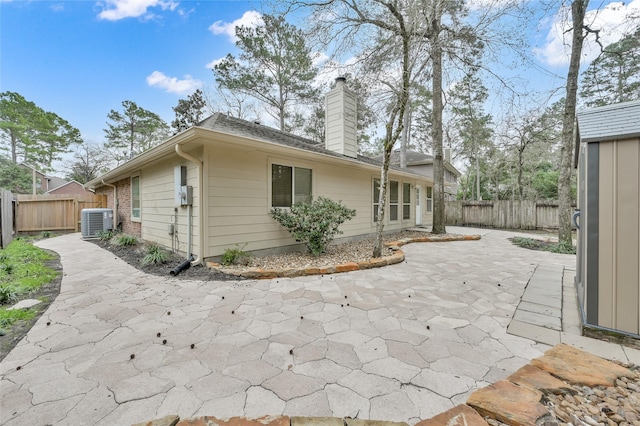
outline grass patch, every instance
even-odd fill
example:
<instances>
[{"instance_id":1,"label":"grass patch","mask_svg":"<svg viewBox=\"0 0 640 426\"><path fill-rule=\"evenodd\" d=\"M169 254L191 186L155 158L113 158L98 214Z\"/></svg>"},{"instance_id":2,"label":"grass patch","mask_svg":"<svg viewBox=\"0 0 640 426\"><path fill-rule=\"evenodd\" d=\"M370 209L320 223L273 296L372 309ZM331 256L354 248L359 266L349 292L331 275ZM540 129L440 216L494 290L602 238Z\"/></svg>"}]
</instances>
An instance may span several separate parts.
<instances>
[{"instance_id":1,"label":"grass patch","mask_svg":"<svg viewBox=\"0 0 640 426\"><path fill-rule=\"evenodd\" d=\"M3 308L0 311L0 327L5 328L10 326L17 321L22 320L29 320L33 318L36 314L35 310L29 309L23 309L7 310Z\"/></svg>"},{"instance_id":2,"label":"grass patch","mask_svg":"<svg viewBox=\"0 0 640 426\"><path fill-rule=\"evenodd\" d=\"M21 295L27 294L39 288L44 284L50 282L55 278L57 273L52 269L46 266L46 262L54 258L54 256L22 239L19 238L12 241L7 248L0 250L0 304L12 303L21 297Z\"/></svg>"},{"instance_id":3,"label":"grass patch","mask_svg":"<svg viewBox=\"0 0 640 426\"><path fill-rule=\"evenodd\" d=\"M567 245L556 242L548 241L544 241L526 237L514 237L510 239L513 244L518 246L524 248L535 250L547 251L555 253L566 254L576 254L576 247L572 245Z\"/></svg>"}]
</instances>

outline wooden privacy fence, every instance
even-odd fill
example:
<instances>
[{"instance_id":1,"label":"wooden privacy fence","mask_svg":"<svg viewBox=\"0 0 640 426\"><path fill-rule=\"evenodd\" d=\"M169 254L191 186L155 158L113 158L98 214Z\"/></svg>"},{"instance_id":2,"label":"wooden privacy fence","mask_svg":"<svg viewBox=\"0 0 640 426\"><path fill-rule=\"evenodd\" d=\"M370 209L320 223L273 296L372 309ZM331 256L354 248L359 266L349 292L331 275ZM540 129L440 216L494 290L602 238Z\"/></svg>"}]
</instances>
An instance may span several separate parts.
<instances>
[{"instance_id":1,"label":"wooden privacy fence","mask_svg":"<svg viewBox=\"0 0 640 426\"><path fill-rule=\"evenodd\" d=\"M47 194L43 195L18 195L16 213L16 232L56 231L71 231L78 232L80 227L81 210L87 208L105 208L107 201L106 195L102 194L72 195L60 195Z\"/></svg>"},{"instance_id":2,"label":"wooden privacy fence","mask_svg":"<svg viewBox=\"0 0 640 426\"><path fill-rule=\"evenodd\" d=\"M13 238L15 231L15 224L14 220L15 214L15 202L13 194L9 191L4 189L0 189L0 248L6 248Z\"/></svg>"},{"instance_id":3,"label":"wooden privacy fence","mask_svg":"<svg viewBox=\"0 0 640 426\"><path fill-rule=\"evenodd\" d=\"M546 202L526 200L518 201L502 200L498 201L445 201L445 224L454 225L489 227L501 229L557 229L559 225L558 213L559 209L557 202Z\"/></svg>"}]
</instances>

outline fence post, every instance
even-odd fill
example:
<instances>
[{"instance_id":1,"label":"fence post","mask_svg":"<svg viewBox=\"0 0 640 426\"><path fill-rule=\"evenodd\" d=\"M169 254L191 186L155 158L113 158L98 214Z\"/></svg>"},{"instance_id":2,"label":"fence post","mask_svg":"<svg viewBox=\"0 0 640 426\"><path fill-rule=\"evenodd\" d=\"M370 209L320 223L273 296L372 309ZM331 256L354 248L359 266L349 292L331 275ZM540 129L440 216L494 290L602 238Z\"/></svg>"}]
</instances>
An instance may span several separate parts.
<instances>
[{"instance_id":1,"label":"fence post","mask_svg":"<svg viewBox=\"0 0 640 426\"><path fill-rule=\"evenodd\" d=\"M80 216L79 207L78 197L76 196L75 196L73 201L74 205L74 228L75 232L79 231L78 227L79 217Z\"/></svg>"}]
</instances>

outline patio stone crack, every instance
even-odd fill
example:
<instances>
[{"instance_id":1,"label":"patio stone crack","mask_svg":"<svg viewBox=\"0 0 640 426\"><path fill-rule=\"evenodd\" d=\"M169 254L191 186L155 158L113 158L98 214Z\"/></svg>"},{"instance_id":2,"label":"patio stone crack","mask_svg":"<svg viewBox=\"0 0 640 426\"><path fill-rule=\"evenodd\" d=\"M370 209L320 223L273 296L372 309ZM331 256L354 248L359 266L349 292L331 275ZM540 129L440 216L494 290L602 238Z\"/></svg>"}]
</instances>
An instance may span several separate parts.
<instances>
[{"instance_id":1,"label":"patio stone crack","mask_svg":"<svg viewBox=\"0 0 640 426\"><path fill-rule=\"evenodd\" d=\"M39 405L46 404L54 402L63 401L82 395L84 397L86 397L87 393L97 388L100 385L96 385L96 386L90 389L86 392L82 392L67 396L56 399L53 399L41 402L36 404L31 403L34 407ZM72 408L76 406L83 399L82 397ZM32 395L32 400L33 398L33 393Z\"/></svg>"}]
</instances>

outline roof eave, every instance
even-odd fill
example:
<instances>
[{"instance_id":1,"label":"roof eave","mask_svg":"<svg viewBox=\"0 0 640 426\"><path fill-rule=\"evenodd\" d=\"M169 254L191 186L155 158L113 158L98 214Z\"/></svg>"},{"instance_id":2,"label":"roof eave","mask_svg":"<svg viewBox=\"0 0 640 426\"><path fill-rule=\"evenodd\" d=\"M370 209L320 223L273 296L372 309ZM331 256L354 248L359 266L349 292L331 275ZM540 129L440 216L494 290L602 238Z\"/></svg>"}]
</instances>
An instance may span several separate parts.
<instances>
[{"instance_id":1,"label":"roof eave","mask_svg":"<svg viewBox=\"0 0 640 426\"><path fill-rule=\"evenodd\" d=\"M175 144L184 144L189 142L206 130L193 127L189 129L171 137L166 141L155 147L139 155L117 167L111 170L105 174L84 184L85 189L93 189L104 186L103 182L113 182L119 180L123 175L127 175L133 171L137 170L144 165L152 161L158 160L174 151Z\"/></svg>"}]
</instances>

